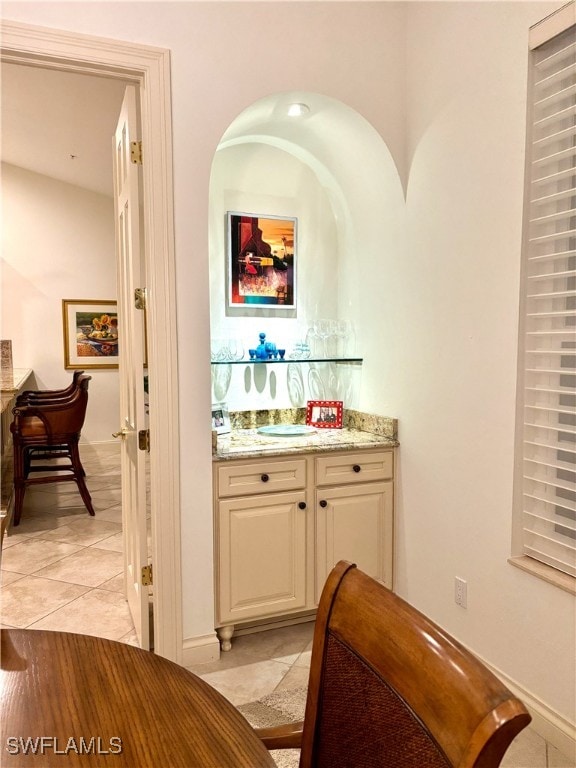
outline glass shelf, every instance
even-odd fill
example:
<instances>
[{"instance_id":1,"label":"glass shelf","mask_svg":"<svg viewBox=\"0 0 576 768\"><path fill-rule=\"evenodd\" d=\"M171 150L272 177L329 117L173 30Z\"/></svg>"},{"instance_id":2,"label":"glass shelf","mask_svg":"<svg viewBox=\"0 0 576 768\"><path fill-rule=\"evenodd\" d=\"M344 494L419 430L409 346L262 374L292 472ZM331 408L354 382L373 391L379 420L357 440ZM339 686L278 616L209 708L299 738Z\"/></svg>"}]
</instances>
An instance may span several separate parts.
<instances>
[{"instance_id":1,"label":"glass shelf","mask_svg":"<svg viewBox=\"0 0 576 768\"><path fill-rule=\"evenodd\" d=\"M256 365L269 364L288 364L293 363L297 364L312 363L325 363L348 364L363 364L363 358L352 357L350 358L338 358L334 357L326 358L311 357L309 358L295 358L273 359L263 360L246 358L237 361L235 360L211 361L211 365L248 365L252 364Z\"/></svg>"}]
</instances>

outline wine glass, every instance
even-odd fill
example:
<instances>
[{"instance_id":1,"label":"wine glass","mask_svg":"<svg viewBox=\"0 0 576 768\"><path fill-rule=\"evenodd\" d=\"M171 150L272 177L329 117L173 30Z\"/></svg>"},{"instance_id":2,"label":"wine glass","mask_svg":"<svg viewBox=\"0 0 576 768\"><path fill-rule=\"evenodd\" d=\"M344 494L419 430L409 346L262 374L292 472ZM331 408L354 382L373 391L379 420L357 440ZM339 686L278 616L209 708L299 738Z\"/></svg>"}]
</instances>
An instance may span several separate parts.
<instances>
[{"instance_id":1,"label":"wine glass","mask_svg":"<svg viewBox=\"0 0 576 768\"><path fill-rule=\"evenodd\" d=\"M346 357L354 354L354 349L355 345L354 340L354 331L353 326L350 320L339 320L337 323L337 344L338 348L337 353L339 357Z\"/></svg>"},{"instance_id":2,"label":"wine glass","mask_svg":"<svg viewBox=\"0 0 576 768\"><path fill-rule=\"evenodd\" d=\"M227 345L231 361L240 361L244 356L244 348L242 343L239 339L235 338L230 338Z\"/></svg>"},{"instance_id":3,"label":"wine glass","mask_svg":"<svg viewBox=\"0 0 576 768\"><path fill-rule=\"evenodd\" d=\"M320 319L314 322L313 327L314 331L320 340L321 342L321 352L322 356L327 357L327 350L326 341L330 333L330 325L331 321L327 319Z\"/></svg>"}]
</instances>

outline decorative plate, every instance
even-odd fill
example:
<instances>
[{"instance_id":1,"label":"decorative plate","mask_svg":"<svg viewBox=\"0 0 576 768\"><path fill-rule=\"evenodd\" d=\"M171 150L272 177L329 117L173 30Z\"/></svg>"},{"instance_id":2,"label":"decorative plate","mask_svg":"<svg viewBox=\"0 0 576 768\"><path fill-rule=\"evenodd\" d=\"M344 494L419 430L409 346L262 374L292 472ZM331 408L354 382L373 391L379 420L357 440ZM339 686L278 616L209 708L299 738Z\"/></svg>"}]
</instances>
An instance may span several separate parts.
<instances>
[{"instance_id":1,"label":"decorative plate","mask_svg":"<svg viewBox=\"0 0 576 768\"><path fill-rule=\"evenodd\" d=\"M289 437L300 436L315 433L317 430L313 427L305 425L295 424L297 425L271 425L258 428L257 433L270 436L280 436Z\"/></svg>"}]
</instances>

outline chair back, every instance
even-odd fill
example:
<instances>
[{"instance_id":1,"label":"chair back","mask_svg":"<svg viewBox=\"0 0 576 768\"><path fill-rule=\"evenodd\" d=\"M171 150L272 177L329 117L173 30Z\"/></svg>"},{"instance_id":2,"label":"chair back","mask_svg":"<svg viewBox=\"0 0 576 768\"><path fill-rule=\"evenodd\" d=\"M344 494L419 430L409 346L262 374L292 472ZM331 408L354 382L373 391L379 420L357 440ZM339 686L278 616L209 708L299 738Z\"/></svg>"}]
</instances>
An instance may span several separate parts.
<instances>
[{"instance_id":1,"label":"chair back","mask_svg":"<svg viewBox=\"0 0 576 768\"><path fill-rule=\"evenodd\" d=\"M84 373L84 370L78 370L73 373L72 381L66 388L54 390L27 390L19 394L16 402L17 406L25 403L47 403L50 401L59 401L67 399L73 396Z\"/></svg>"},{"instance_id":2,"label":"chair back","mask_svg":"<svg viewBox=\"0 0 576 768\"><path fill-rule=\"evenodd\" d=\"M458 642L399 597L352 565L342 561L334 568L327 581L320 601L315 629L308 694L303 732L300 768L495 768L515 735L532 719L523 704L482 664Z\"/></svg>"},{"instance_id":3,"label":"chair back","mask_svg":"<svg viewBox=\"0 0 576 768\"><path fill-rule=\"evenodd\" d=\"M29 443L33 442L45 445L56 444L72 440L78 440L85 420L88 398L88 387L91 376L83 375L78 378L76 390L69 398L60 402L40 403L19 405L13 409L14 419L11 425L11 430L15 441L21 440Z\"/></svg>"}]
</instances>

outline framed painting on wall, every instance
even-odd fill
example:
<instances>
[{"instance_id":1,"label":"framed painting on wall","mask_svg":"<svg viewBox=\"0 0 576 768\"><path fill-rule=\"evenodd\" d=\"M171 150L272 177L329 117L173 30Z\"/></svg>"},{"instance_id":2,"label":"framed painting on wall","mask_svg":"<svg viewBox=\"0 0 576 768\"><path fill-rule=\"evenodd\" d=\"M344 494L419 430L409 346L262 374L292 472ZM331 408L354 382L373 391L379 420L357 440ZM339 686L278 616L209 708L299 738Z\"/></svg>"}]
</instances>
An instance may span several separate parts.
<instances>
[{"instance_id":1,"label":"framed painting on wall","mask_svg":"<svg viewBox=\"0 0 576 768\"><path fill-rule=\"evenodd\" d=\"M240 307L257 310L262 309L296 309L296 246L297 218L234 212L227 212L228 233L227 286L228 308Z\"/></svg>"},{"instance_id":2,"label":"framed painting on wall","mask_svg":"<svg viewBox=\"0 0 576 768\"><path fill-rule=\"evenodd\" d=\"M65 369L118 368L118 358L119 352L117 303L113 301L95 300L62 300Z\"/></svg>"}]
</instances>

